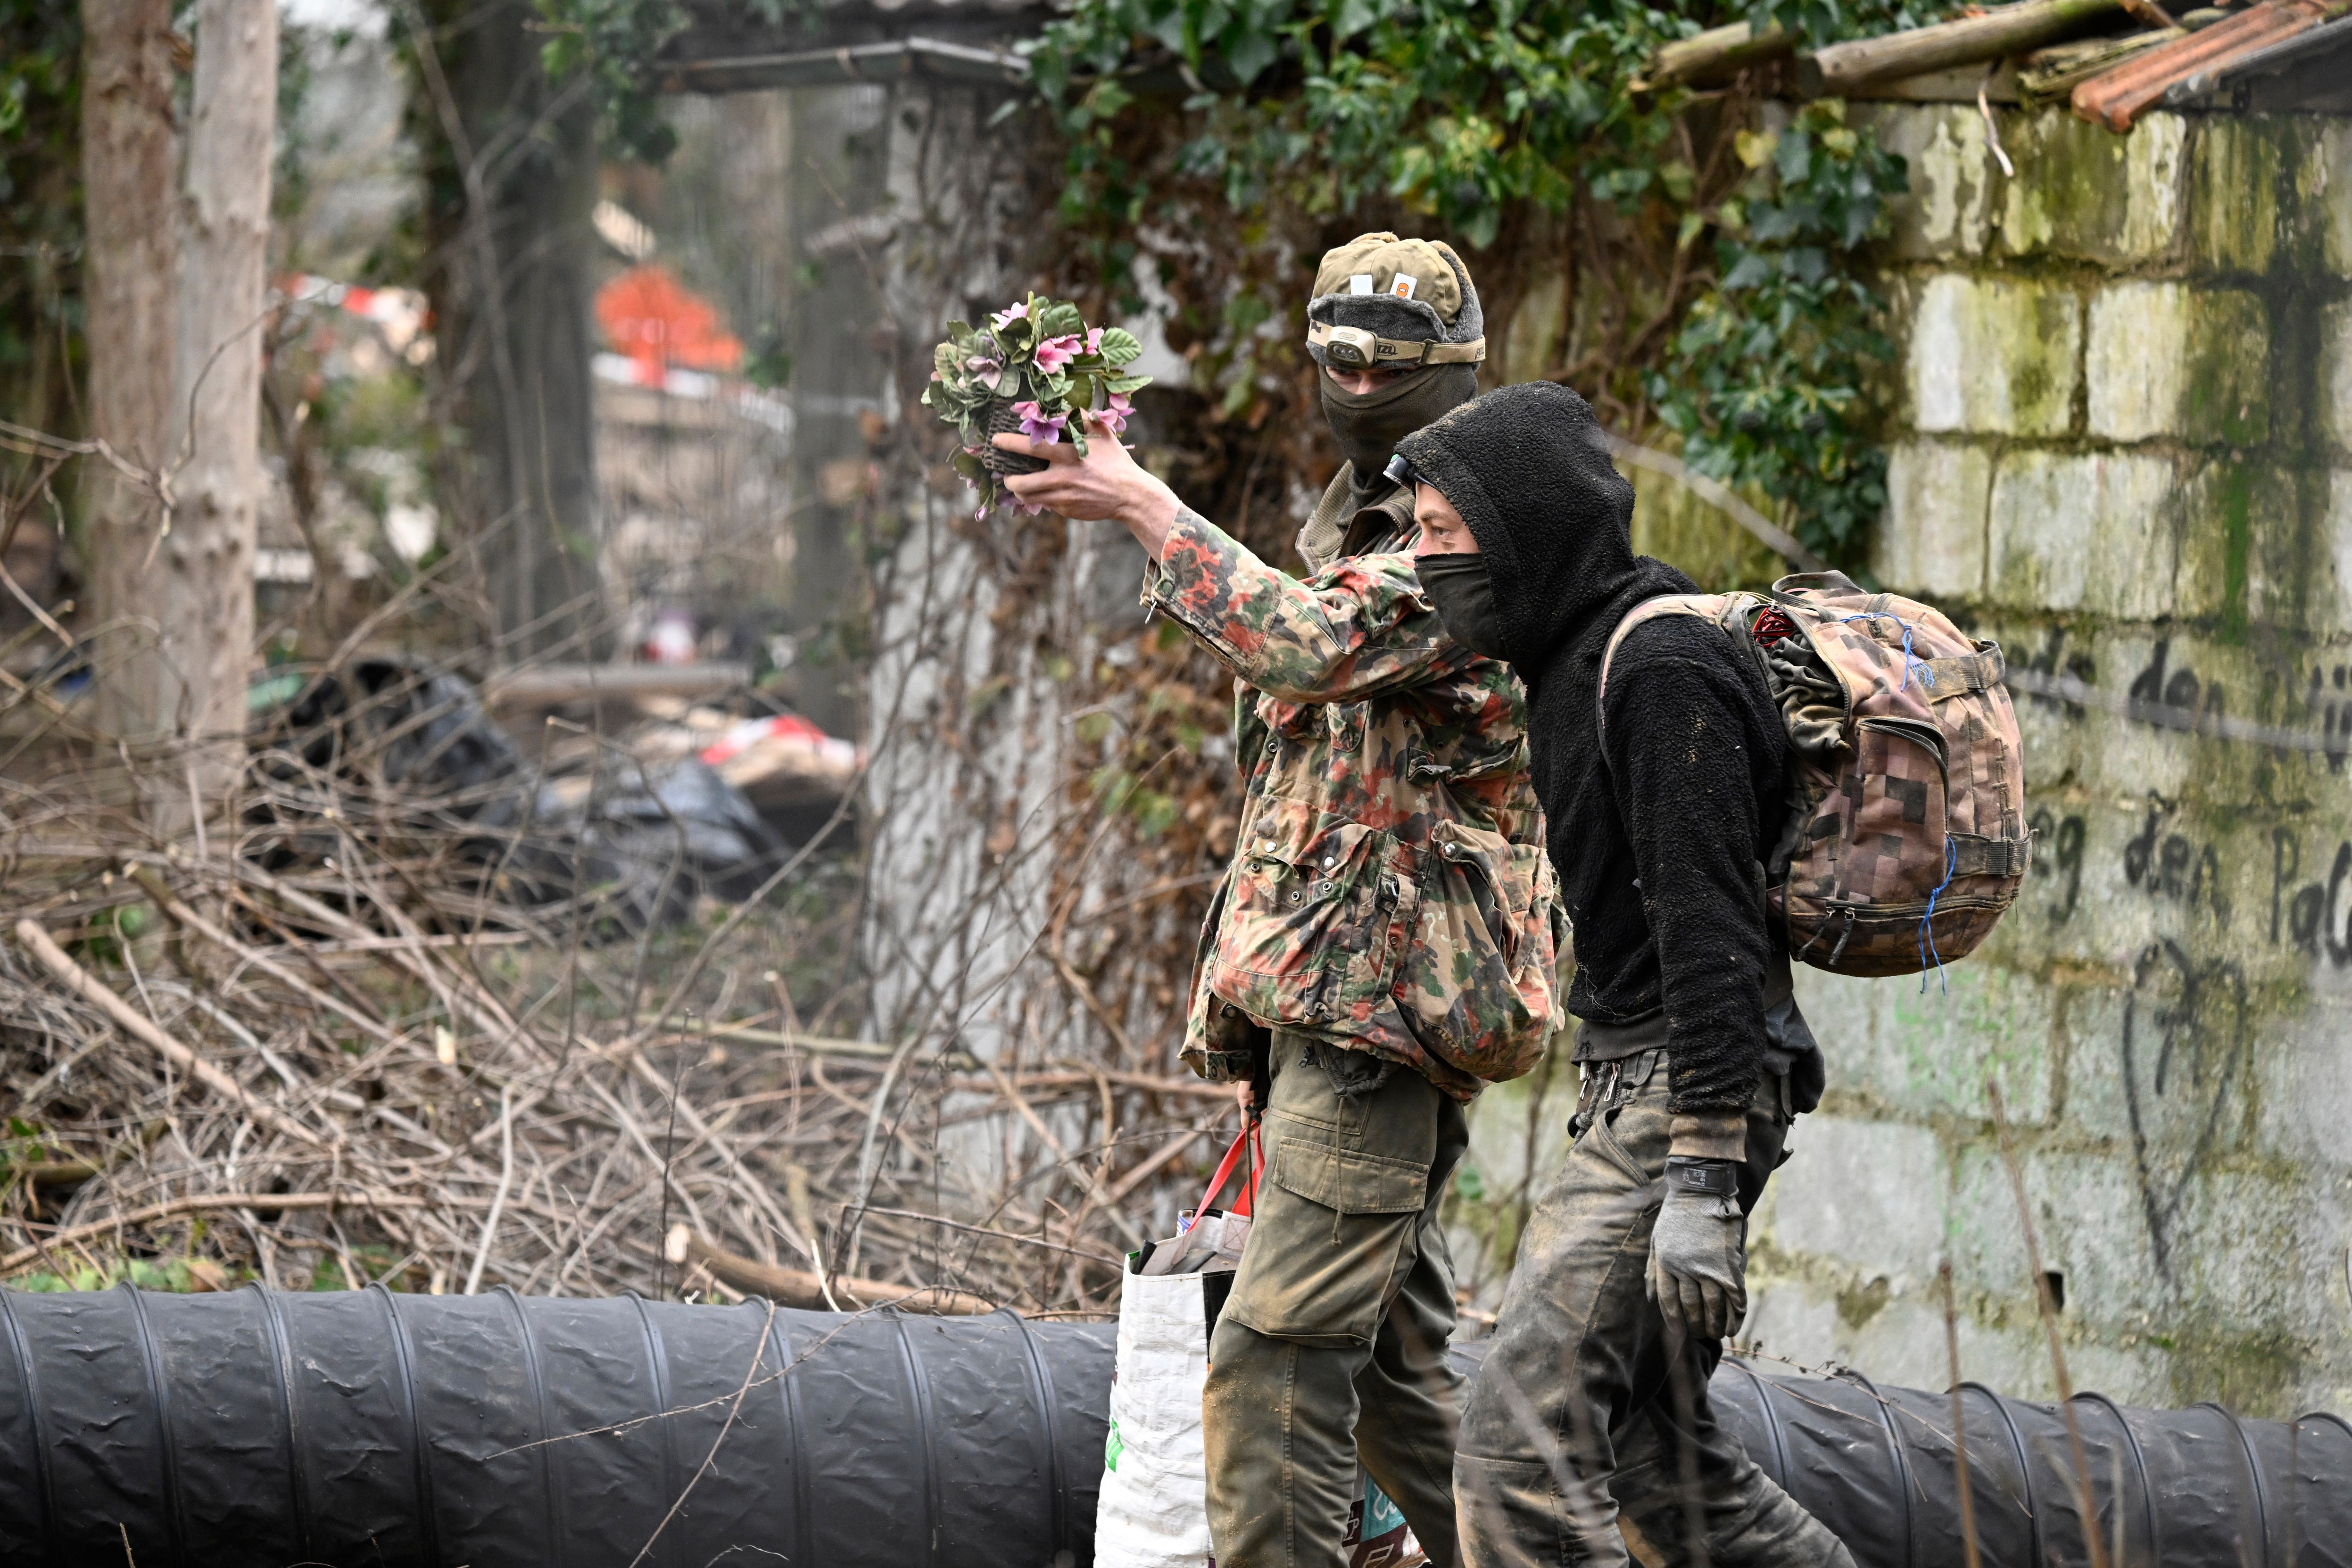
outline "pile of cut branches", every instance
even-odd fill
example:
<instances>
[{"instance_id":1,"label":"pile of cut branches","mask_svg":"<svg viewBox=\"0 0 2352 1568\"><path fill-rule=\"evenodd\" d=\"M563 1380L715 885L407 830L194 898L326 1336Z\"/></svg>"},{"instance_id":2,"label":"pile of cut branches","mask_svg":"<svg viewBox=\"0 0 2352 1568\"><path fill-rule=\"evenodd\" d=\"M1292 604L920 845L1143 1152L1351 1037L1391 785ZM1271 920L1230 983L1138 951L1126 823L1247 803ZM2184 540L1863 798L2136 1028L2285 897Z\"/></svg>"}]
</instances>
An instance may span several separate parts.
<instances>
[{"instance_id":1,"label":"pile of cut branches","mask_svg":"<svg viewBox=\"0 0 2352 1568\"><path fill-rule=\"evenodd\" d=\"M0 797L0 875L11 890L0 954L0 1079L15 1110L0 1145L0 1280L19 1289L223 1288L254 1279L282 1288L599 1293L762 1295L792 1305L1079 1313L1103 1311L1118 1288L1118 1257L1203 1165L1203 1140L1232 1104L1210 1085L1089 1062L983 1062L963 1050L950 1022L902 1039L857 1038L864 1006L856 957L861 870L855 856L795 852L734 902L701 893L684 923L619 922L583 911L602 895L583 879L557 898L514 898L499 868L531 848L529 815L509 823L387 781L383 725L322 763L291 731L256 747L240 784L201 824L155 831L155 776L100 781L98 756Z\"/></svg>"}]
</instances>

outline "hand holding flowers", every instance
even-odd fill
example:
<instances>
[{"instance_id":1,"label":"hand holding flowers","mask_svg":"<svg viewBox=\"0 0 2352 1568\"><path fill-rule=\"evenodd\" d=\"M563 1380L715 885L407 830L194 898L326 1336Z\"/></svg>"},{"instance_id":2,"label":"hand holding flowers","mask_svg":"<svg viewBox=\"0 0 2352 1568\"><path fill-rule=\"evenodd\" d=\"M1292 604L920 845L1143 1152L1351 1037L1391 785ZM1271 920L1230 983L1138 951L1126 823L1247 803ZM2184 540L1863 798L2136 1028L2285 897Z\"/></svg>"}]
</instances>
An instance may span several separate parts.
<instances>
[{"instance_id":1,"label":"hand holding flowers","mask_svg":"<svg viewBox=\"0 0 2352 1568\"><path fill-rule=\"evenodd\" d=\"M1087 451L1087 421L1072 417L1082 411L1091 412L1093 428L1118 436L1132 412L1131 394L1149 384L1149 377L1124 371L1141 353L1141 342L1120 328L1087 328L1075 304L1034 295L991 316L983 329L951 321L948 339L935 349L935 370L921 402L959 430L961 445L952 466L981 492L982 513L1005 496L1002 480L1006 472L1029 470L1026 460L990 445L990 435L1018 433L1031 441L1054 444L1067 438L1082 457Z\"/></svg>"}]
</instances>

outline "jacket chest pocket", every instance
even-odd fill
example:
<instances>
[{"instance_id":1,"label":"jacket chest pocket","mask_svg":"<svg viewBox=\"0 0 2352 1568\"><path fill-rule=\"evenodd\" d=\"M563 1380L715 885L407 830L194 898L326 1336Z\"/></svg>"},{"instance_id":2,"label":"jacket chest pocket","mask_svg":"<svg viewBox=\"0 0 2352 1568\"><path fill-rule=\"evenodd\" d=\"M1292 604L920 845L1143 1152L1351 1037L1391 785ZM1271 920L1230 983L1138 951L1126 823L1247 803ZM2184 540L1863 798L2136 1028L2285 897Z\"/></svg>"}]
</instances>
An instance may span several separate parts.
<instances>
[{"instance_id":1,"label":"jacket chest pocket","mask_svg":"<svg viewBox=\"0 0 2352 1568\"><path fill-rule=\"evenodd\" d=\"M1558 895L1541 847L1458 822L1441 822L1433 831L1414 940L1410 945L1398 995L1419 1038L1457 1066L1485 1078L1502 1079L1525 1071L1539 1053L1558 1016L1551 978L1557 954L1554 916Z\"/></svg>"},{"instance_id":2,"label":"jacket chest pocket","mask_svg":"<svg viewBox=\"0 0 2352 1568\"><path fill-rule=\"evenodd\" d=\"M1411 901L1394 867L1396 846L1391 837L1295 801L1269 801L1241 847L1212 957L1211 989L1263 1023L1343 1025L1370 1018L1392 984Z\"/></svg>"}]
</instances>

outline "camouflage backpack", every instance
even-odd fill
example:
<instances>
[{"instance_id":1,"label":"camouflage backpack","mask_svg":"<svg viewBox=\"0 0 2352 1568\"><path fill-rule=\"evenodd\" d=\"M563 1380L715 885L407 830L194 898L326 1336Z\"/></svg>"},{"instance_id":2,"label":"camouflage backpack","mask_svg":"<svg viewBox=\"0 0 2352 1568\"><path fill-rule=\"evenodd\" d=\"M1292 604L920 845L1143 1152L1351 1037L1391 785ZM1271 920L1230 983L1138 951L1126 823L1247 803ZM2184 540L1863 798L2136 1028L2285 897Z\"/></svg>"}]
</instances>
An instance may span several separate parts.
<instances>
[{"instance_id":1,"label":"camouflage backpack","mask_svg":"<svg viewBox=\"0 0 2352 1568\"><path fill-rule=\"evenodd\" d=\"M1618 626L1602 660L1601 688L1604 702L1609 660L1632 629L1665 614L1711 619L1759 660L1790 733L1788 814L1765 868L1770 916L1784 922L1790 955L1822 969L1861 977L1916 973L1973 951L2015 899L2028 867L2032 837L2024 825L2021 742L1997 644L1969 640L1935 608L1897 595L1866 594L1840 573L1784 576L1765 597L1752 594L1664 595L1638 605Z\"/></svg>"}]
</instances>

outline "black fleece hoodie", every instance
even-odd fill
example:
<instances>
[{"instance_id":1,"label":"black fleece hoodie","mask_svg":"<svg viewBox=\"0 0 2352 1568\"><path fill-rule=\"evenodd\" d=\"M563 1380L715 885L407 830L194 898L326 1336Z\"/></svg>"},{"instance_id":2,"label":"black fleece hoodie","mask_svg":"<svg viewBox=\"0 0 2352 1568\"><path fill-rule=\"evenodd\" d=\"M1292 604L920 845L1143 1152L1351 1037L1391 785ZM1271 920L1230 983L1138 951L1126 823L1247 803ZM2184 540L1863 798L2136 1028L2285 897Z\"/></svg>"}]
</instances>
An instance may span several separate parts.
<instances>
[{"instance_id":1,"label":"black fleece hoodie","mask_svg":"<svg viewBox=\"0 0 2352 1568\"><path fill-rule=\"evenodd\" d=\"M1605 731L1597 705L1601 657L1620 619L1645 598L1696 590L1686 576L1630 548L1633 489L1616 470L1592 410L1576 392L1552 383L1502 387L1456 409L1401 443L1398 452L1462 514L1487 563L1504 651L1528 689L1532 779L1549 819L1549 847L1573 923L1576 972L1568 1007L1588 1023L1629 1026L1664 1015L1674 1113L1717 1122L1750 1103L1767 1057L1764 987L1775 957L1763 908L1761 863L1776 824L1786 734L1761 673L1713 625L1694 616L1661 616L1629 636L1610 665Z\"/></svg>"}]
</instances>

